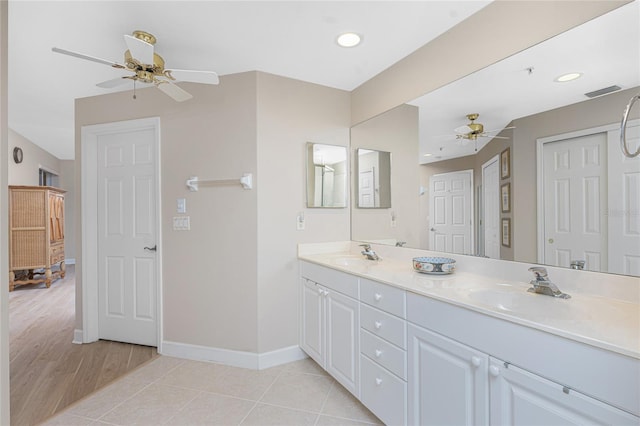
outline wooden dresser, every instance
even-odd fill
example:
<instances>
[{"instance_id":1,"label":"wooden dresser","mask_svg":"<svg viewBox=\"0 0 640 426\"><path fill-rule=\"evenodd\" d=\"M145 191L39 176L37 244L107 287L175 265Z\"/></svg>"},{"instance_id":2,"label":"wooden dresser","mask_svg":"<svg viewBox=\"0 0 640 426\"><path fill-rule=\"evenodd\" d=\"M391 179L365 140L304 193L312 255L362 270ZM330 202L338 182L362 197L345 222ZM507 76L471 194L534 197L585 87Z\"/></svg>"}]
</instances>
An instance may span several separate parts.
<instances>
[{"instance_id":1,"label":"wooden dresser","mask_svg":"<svg viewBox=\"0 0 640 426\"><path fill-rule=\"evenodd\" d=\"M40 283L44 282L48 288L53 280L65 277L64 224L64 195L65 191L54 187L38 186L9 186L9 291L13 291L16 285ZM51 270L54 265L58 265L57 269Z\"/></svg>"}]
</instances>

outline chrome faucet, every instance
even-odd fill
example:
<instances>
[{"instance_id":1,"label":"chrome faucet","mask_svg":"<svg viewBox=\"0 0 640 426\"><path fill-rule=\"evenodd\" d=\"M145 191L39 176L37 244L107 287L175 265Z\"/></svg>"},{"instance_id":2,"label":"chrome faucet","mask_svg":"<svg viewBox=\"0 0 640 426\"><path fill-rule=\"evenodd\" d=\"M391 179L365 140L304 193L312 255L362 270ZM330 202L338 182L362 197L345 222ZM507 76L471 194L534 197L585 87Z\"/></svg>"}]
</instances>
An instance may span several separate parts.
<instances>
[{"instance_id":1,"label":"chrome faucet","mask_svg":"<svg viewBox=\"0 0 640 426\"><path fill-rule=\"evenodd\" d=\"M370 245L368 244L361 244L360 246L364 248L364 249L361 253L369 260L375 260L373 261L381 260L381 258L372 250Z\"/></svg>"},{"instance_id":2,"label":"chrome faucet","mask_svg":"<svg viewBox=\"0 0 640 426\"><path fill-rule=\"evenodd\" d=\"M583 260L572 260L570 263L570 267L571 269L580 270L584 270L585 264L586 262Z\"/></svg>"},{"instance_id":3,"label":"chrome faucet","mask_svg":"<svg viewBox=\"0 0 640 426\"><path fill-rule=\"evenodd\" d=\"M559 298L567 299L571 297L571 296L565 293L561 292L555 284L549 280L548 275L546 268L542 267L532 267L527 269L535 275L535 279L529 282L533 287L529 288L528 292L547 295Z\"/></svg>"}]
</instances>

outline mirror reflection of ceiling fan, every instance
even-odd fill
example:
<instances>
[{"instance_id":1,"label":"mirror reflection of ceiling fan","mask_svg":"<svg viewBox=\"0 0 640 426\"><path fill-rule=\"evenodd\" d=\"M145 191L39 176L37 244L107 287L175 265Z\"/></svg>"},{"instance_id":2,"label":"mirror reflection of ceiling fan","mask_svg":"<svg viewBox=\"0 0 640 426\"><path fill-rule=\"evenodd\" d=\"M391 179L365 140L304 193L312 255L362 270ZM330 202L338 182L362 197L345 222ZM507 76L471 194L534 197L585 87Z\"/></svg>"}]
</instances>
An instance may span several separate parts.
<instances>
[{"instance_id":1,"label":"mirror reflection of ceiling fan","mask_svg":"<svg viewBox=\"0 0 640 426\"><path fill-rule=\"evenodd\" d=\"M479 118L479 113L473 113L465 115L471 122L453 130L456 134L456 139L462 139L475 141L479 138L486 138L509 139L508 137L492 135L494 133L498 133L503 130L516 128L512 126L500 129L485 131L483 124L474 122Z\"/></svg>"},{"instance_id":2,"label":"mirror reflection of ceiling fan","mask_svg":"<svg viewBox=\"0 0 640 426\"><path fill-rule=\"evenodd\" d=\"M152 84L176 101L181 102L192 98L192 95L174 83L181 82L190 82L215 85L219 83L218 75L212 71L205 71L170 69L164 69L165 62L163 58L153 51L156 38L152 35L143 31L134 31L132 35L124 35L124 39L128 49L124 54L124 65L118 63L55 47L51 48L53 52L59 53L99 63L134 73L97 84L98 87L107 88L114 88L133 81L135 91L135 83Z\"/></svg>"}]
</instances>

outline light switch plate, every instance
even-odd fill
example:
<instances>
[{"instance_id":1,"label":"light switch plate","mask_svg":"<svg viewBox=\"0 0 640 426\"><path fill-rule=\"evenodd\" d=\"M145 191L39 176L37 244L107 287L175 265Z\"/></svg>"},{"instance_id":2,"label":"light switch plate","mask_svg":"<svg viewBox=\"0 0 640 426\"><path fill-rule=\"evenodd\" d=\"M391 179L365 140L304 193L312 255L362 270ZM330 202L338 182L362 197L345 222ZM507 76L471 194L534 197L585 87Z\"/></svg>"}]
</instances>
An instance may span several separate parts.
<instances>
[{"instance_id":1,"label":"light switch plate","mask_svg":"<svg viewBox=\"0 0 640 426\"><path fill-rule=\"evenodd\" d=\"M184 198L178 198L177 201L177 213L182 213L182 214L186 213L186 199Z\"/></svg>"}]
</instances>

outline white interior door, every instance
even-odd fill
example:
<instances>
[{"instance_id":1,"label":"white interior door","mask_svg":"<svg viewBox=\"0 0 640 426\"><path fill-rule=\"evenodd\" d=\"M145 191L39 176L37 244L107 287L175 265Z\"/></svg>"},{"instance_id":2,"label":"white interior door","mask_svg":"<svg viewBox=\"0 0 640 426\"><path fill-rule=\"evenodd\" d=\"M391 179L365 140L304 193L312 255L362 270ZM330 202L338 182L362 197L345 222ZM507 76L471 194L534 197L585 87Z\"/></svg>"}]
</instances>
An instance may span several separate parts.
<instances>
[{"instance_id":1,"label":"white interior door","mask_svg":"<svg viewBox=\"0 0 640 426\"><path fill-rule=\"evenodd\" d=\"M375 181L374 177L375 173L373 168L365 170L359 172L358 188L358 192L359 202L358 207L367 207L371 208L376 206L375 203Z\"/></svg>"},{"instance_id":2,"label":"white interior door","mask_svg":"<svg viewBox=\"0 0 640 426\"><path fill-rule=\"evenodd\" d=\"M499 171L499 160L497 155L482 167L482 188L483 192L482 215L484 234L484 256L496 259L500 259L500 198Z\"/></svg>"},{"instance_id":3,"label":"white interior door","mask_svg":"<svg viewBox=\"0 0 640 426\"><path fill-rule=\"evenodd\" d=\"M97 137L97 162L98 280L99 338L153 346L157 346L157 283L156 246L158 242L156 232L157 215L156 210L156 128L142 128L102 134Z\"/></svg>"},{"instance_id":4,"label":"white interior door","mask_svg":"<svg viewBox=\"0 0 640 426\"><path fill-rule=\"evenodd\" d=\"M543 263L558 266L569 267L572 260L586 260L585 269L596 271L607 271L608 266L607 245L607 133L598 133L544 144L543 151L544 254Z\"/></svg>"},{"instance_id":5,"label":"white interior door","mask_svg":"<svg viewBox=\"0 0 640 426\"><path fill-rule=\"evenodd\" d=\"M619 144L620 133L618 127L609 134L609 180L608 191L609 207L608 211L609 237L609 267L608 272L630 275L640 276L640 157L628 158L622 154ZM640 119L628 122L626 134L627 143L631 152L635 152L640 146Z\"/></svg>"},{"instance_id":6,"label":"white interior door","mask_svg":"<svg viewBox=\"0 0 640 426\"><path fill-rule=\"evenodd\" d=\"M473 254L473 196L472 192L473 180L473 170L439 174L431 176L429 186L429 215L430 219L429 246L430 250L464 254Z\"/></svg>"}]
</instances>

